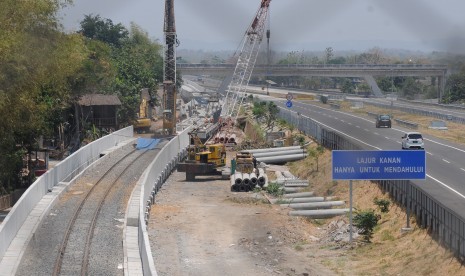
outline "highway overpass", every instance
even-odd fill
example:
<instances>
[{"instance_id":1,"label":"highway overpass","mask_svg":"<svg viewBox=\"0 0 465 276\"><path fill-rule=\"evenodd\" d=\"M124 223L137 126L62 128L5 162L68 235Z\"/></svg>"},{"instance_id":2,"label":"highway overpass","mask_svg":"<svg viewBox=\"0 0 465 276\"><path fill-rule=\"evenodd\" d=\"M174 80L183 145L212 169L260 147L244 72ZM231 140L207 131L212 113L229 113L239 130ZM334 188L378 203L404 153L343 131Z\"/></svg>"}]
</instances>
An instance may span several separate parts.
<instances>
[{"instance_id":1,"label":"highway overpass","mask_svg":"<svg viewBox=\"0 0 465 276\"><path fill-rule=\"evenodd\" d=\"M325 64L285 64L283 65L255 65L253 72L253 76L265 77L266 76L307 76L330 77L357 77L367 79L376 95L381 96L375 92L380 90L374 81L369 81L374 77L382 76L393 77L403 76L418 77L438 77L438 92L439 98L443 97L445 85L445 80L448 70L446 65L399 64ZM202 75L225 76L231 75L235 68L235 64L177 64L177 68L185 75Z\"/></svg>"}]
</instances>

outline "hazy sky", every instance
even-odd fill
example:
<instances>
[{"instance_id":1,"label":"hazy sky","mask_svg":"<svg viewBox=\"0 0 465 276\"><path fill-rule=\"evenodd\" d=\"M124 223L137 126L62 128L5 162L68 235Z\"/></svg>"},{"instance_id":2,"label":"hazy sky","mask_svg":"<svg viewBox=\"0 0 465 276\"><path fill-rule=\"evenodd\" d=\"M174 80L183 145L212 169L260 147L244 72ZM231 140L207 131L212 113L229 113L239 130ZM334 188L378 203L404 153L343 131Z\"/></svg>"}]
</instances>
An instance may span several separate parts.
<instances>
[{"instance_id":1,"label":"hazy sky","mask_svg":"<svg viewBox=\"0 0 465 276\"><path fill-rule=\"evenodd\" d=\"M272 0L270 6L271 48L275 50L323 50L327 47L332 47L336 50L364 50L374 47L430 51L434 50L451 51L465 53L465 0ZM174 0L177 34L181 44L179 49L236 50L246 29L251 22L260 4L261 0ZM69 31L77 30L85 14L99 15L103 18L109 18L115 23L122 23L126 26L133 22L142 27L153 38L163 41L164 0L74 0L74 5L62 11L64 28Z\"/></svg>"}]
</instances>

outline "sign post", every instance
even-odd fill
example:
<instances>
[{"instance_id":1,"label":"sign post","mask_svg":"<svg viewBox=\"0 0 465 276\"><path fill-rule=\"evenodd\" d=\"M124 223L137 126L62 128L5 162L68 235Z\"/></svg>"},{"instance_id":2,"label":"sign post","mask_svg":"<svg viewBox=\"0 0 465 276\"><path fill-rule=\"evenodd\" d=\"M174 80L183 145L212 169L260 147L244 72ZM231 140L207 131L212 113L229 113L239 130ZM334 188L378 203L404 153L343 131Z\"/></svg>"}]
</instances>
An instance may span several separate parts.
<instances>
[{"instance_id":1,"label":"sign post","mask_svg":"<svg viewBox=\"0 0 465 276\"><path fill-rule=\"evenodd\" d=\"M332 153L332 180L349 180L350 206L349 214L350 226L350 234L349 241L352 242L352 187L352 180L399 180L426 179L426 155L424 150L412 151L360 151L334 150ZM407 228L410 228L410 198L407 198ZM410 182L407 187L407 196L410 196Z\"/></svg>"},{"instance_id":2,"label":"sign post","mask_svg":"<svg viewBox=\"0 0 465 276\"><path fill-rule=\"evenodd\" d=\"M349 242L352 243L353 237L353 226L352 228L353 222L352 223L353 218L353 214L352 210L353 206L353 191L352 180L350 180L349 183L349 194L350 192L349 206L350 210L349 211L349 230L350 234L349 238Z\"/></svg>"}]
</instances>

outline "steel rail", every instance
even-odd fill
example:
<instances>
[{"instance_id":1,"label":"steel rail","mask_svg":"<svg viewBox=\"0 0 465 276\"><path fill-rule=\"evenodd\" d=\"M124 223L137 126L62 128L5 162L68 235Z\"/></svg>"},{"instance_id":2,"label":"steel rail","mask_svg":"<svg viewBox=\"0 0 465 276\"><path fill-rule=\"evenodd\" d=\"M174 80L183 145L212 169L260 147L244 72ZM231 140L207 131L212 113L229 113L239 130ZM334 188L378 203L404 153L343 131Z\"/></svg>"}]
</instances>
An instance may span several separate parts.
<instances>
[{"instance_id":1,"label":"steel rail","mask_svg":"<svg viewBox=\"0 0 465 276\"><path fill-rule=\"evenodd\" d=\"M62 268L62 264L68 242L74 226L79 214L80 214L82 209L95 188L114 168L129 156L136 152L136 148L119 160L106 171L95 184L88 191L85 196L81 201L78 207L74 213L66 229L64 237L60 247L53 272L53 275L56 276L60 274ZM81 267L81 275L86 275L88 254L89 241L91 241L91 238L89 238L89 232L94 232L89 229L86 241L85 248L84 258ZM106 195L109 191L113 185L129 167L129 165L108 188L104 197L106 199ZM146 153L146 151L137 157L132 163ZM93 220L97 219L94 212L94 214ZM103 203L102 199L99 205ZM91 228L96 226L95 225L91 226ZM83 264L86 258L85 265ZM94 221L91 223L94 224ZM85 267L82 269L84 265ZM101 208L101 206L98 207Z\"/></svg>"}]
</instances>

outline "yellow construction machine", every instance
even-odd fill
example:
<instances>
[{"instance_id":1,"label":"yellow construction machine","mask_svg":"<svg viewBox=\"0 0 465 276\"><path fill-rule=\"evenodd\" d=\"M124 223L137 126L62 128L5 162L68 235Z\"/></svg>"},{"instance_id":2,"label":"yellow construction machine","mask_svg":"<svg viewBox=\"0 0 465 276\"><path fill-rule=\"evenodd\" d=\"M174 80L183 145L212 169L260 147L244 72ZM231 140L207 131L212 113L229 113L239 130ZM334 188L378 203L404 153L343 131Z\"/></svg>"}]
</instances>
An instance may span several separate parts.
<instances>
[{"instance_id":1,"label":"yellow construction machine","mask_svg":"<svg viewBox=\"0 0 465 276\"><path fill-rule=\"evenodd\" d=\"M213 144L207 145L203 144L197 136L195 131L189 133L190 139L190 145L188 148L188 161L178 164L178 172L186 172L186 180L190 181L195 179L195 176L204 175L214 175L221 174L221 171L218 171L217 168L225 166L226 162L226 150L224 144Z\"/></svg>"}]
</instances>

